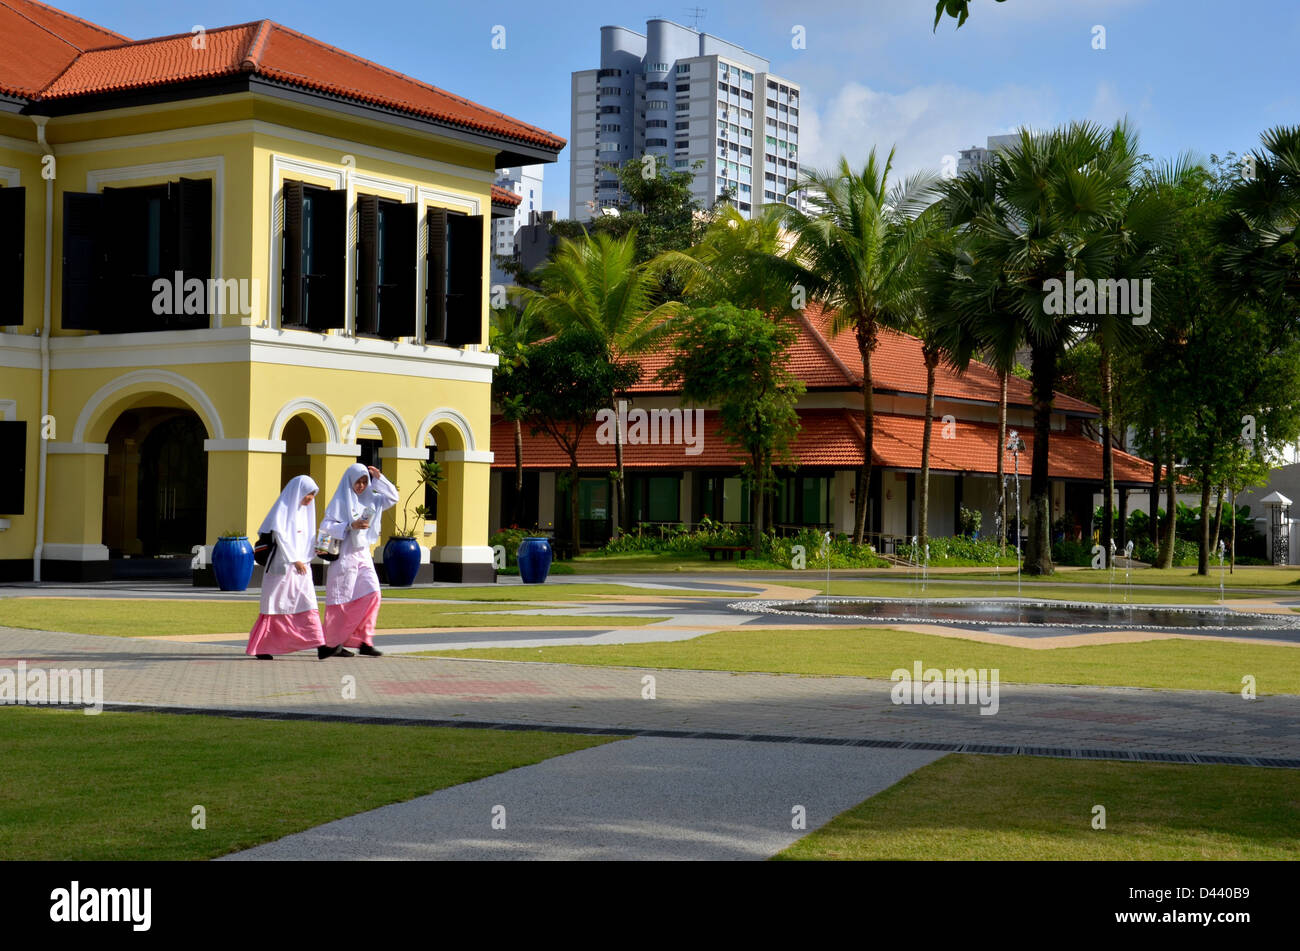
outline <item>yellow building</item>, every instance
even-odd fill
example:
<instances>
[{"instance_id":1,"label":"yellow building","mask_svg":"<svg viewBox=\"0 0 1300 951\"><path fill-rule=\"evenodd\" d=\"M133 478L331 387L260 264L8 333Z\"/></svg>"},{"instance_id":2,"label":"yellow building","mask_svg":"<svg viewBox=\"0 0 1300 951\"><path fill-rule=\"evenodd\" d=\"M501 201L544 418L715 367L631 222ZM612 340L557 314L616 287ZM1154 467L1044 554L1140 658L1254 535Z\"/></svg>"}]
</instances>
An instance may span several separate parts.
<instances>
[{"instance_id":1,"label":"yellow building","mask_svg":"<svg viewBox=\"0 0 1300 951\"><path fill-rule=\"evenodd\" d=\"M384 516L385 538L402 522L420 460L441 460L446 477L436 498L437 522L421 526L427 580L474 581L494 579L488 533L491 374L497 358L486 351L488 244L495 167L552 162L565 142L549 133L266 21L138 42L29 0L10 0L0 8L0 453L5 469L0 496L0 580L101 580L182 557L204 584L211 550L220 534L253 532L287 479L306 472L319 484L318 516L350 462L377 464L402 491L402 503Z\"/></svg>"}]
</instances>

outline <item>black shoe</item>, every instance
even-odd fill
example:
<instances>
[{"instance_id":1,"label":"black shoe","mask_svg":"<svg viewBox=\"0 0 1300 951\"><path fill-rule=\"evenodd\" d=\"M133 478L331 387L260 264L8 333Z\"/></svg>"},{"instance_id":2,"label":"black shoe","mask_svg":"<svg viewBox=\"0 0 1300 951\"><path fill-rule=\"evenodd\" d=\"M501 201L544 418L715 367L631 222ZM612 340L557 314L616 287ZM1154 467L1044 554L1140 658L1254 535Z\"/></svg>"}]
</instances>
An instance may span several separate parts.
<instances>
[{"instance_id":1,"label":"black shoe","mask_svg":"<svg viewBox=\"0 0 1300 951\"><path fill-rule=\"evenodd\" d=\"M325 659L332 656L335 656L341 648L338 647L318 646L318 659Z\"/></svg>"},{"instance_id":2,"label":"black shoe","mask_svg":"<svg viewBox=\"0 0 1300 951\"><path fill-rule=\"evenodd\" d=\"M364 644L357 650L361 655L375 657L383 656L383 652L376 649L373 645Z\"/></svg>"},{"instance_id":3,"label":"black shoe","mask_svg":"<svg viewBox=\"0 0 1300 951\"><path fill-rule=\"evenodd\" d=\"M269 654L257 654L255 659L264 660L272 660L274 659L273 655Z\"/></svg>"},{"instance_id":4,"label":"black shoe","mask_svg":"<svg viewBox=\"0 0 1300 951\"><path fill-rule=\"evenodd\" d=\"M351 657L355 656L354 652L350 651L340 645L336 650L335 656L342 657Z\"/></svg>"}]
</instances>

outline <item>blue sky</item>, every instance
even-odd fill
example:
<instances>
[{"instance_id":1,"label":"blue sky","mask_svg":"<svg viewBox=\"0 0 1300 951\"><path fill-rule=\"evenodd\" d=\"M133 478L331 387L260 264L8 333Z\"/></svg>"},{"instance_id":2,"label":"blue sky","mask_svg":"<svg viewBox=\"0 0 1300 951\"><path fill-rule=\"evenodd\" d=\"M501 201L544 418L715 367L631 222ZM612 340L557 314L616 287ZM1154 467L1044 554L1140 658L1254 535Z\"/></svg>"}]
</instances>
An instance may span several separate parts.
<instances>
[{"instance_id":1,"label":"blue sky","mask_svg":"<svg viewBox=\"0 0 1300 951\"><path fill-rule=\"evenodd\" d=\"M568 137L570 72L598 65L600 25L617 24L643 31L646 18L661 15L687 24L689 7L706 8L700 28L769 58L774 70L803 86L801 153L805 165L825 166L842 154L860 162L872 146L897 148L896 167L902 172L941 168L945 156L1026 123L1038 129L1077 118L1109 123L1126 114L1137 125L1145 152L1164 157L1190 150L1202 155L1255 148L1261 131L1273 125L1300 123L1300 89L1295 70L1300 57L1300 4L1283 0L1039 0L972 0L973 16L959 32L948 18L932 34L933 0L697 0L653 7L582 0L475 3L410 0L219 0L56 0L54 5L136 39L267 18ZM568 151L546 169L545 206L567 213ZM492 49L492 30L505 26L505 50ZM793 27L804 27L807 49L792 48ZM1105 27L1105 50L1093 49L1096 26Z\"/></svg>"}]
</instances>

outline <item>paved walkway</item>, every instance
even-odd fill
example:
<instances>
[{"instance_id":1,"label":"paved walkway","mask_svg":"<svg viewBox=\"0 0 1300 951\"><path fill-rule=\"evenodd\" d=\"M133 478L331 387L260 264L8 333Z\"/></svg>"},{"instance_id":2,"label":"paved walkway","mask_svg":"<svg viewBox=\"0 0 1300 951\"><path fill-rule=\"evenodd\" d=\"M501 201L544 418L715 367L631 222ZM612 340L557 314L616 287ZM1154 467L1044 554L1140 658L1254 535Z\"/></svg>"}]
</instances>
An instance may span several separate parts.
<instances>
[{"instance_id":1,"label":"paved walkway","mask_svg":"<svg viewBox=\"0 0 1300 951\"><path fill-rule=\"evenodd\" d=\"M106 700L113 703L439 720L784 737L989 746L1002 753L1042 748L1134 753L1220 755L1300 760L1300 696L1266 696L1250 702L1235 694L1126 688L1001 685L996 715L981 715L976 705L894 705L889 681L855 678L616 668L396 656L319 660L306 652L260 663L232 647L41 632L0 627L0 667L11 667L20 659L39 666L103 667ZM654 677L655 699L643 699L646 676Z\"/></svg>"},{"instance_id":2,"label":"paved walkway","mask_svg":"<svg viewBox=\"0 0 1300 951\"><path fill-rule=\"evenodd\" d=\"M368 859L468 860L712 860L766 858L943 754L934 752L639 737L576 752L326 824L225 858L229 860L345 860ZM795 829L796 807L800 808L805 828Z\"/></svg>"}]
</instances>

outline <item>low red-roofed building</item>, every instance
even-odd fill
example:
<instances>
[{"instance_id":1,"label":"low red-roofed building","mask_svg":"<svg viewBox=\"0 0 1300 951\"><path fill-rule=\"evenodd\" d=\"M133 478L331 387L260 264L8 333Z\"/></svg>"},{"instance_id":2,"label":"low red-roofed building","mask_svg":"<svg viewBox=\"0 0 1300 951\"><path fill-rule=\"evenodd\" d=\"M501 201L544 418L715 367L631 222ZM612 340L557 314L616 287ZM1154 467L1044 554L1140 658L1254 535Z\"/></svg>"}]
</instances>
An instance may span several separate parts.
<instances>
[{"instance_id":1,"label":"low red-roofed building","mask_svg":"<svg viewBox=\"0 0 1300 951\"><path fill-rule=\"evenodd\" d=\"M797 465L783 472L775 509L778 530L806 527L852 532L858 467L863 463L862 365L852 333L831 334L829 315L812 305L798 319L798 336L788 355L789 367L807 386L798 408L802 428L792 448ZM643 375L630 392L624 455L632 523L696 523L704 516L728 522L747 521L749 494L739 475L745 460L723 440L714 410L703 408L700 427L685 438L638 442L637 414L676 410L685 415L677 389L657 381L669 358L669 346L639 358ZM955 534L961 505L982 512L982 535L993 536L999 493L997 478L999 381L995 370L975 361L961 374L942 364L937 370L931 456L929 529L934 537ZM884 330L872 359L875 418L868 532L887 549L917 531L917 486L924 431L925 371L919 339ZM1054 519L1069 514L1087 536L1102 470L1098 409L1071 396L1056 394L1049 454ZM523 466L525 471L524 526L566 534L563 495L554 486L569 462L550 437L524 430ZM598 442L595 424L588 427L580 450L583 544L599 542L611 529L609 472L615 468L613 445ZM493 527L509 523L514 505L514 426L498 418L493 427ZM1008 429L1018 431L1026 448L1020 453L1021 493L1026 502L1033 438L1030 383L1013 376L1008 381ZM1116 485L1126 488L1149 487L1151 464L1125 452L1114 452ZM1008 480L1009 510L1014 513L1014 482ZM1014 474L1015 457L1005 454L1006 473Z\"/></svg>"}]
</instances>

